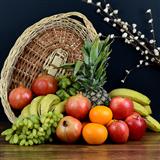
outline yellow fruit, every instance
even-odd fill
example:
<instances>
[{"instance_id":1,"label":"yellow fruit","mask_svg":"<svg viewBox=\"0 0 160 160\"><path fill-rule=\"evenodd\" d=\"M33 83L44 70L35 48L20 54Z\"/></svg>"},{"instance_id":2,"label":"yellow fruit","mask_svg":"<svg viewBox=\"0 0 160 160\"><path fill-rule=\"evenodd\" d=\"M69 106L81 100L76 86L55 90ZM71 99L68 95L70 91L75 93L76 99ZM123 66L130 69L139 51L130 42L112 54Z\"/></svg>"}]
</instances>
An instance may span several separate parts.
<instances>
[{"instance_id":1,"label":"yellow fruit","mask_svg":"<svg viewBox=\"0 0 160 160\"><path fill-rule=\"evenodd\" d=\"M118 96L125 97L127 97L134 101L139 103L143 105L149 105L150 103L150 99L148 97L141 93L134 90L129 89L125 88L117 88L119 89L115 89L110 92L109 95L111 98Z\"/></svg>"},{"instance_id":2,"label":"yellow fruit","mask_svg":"<svg viewBox=\"0 0 160 160\"><path fill-rule=\"evenodd\" d=\"M138 103L133 101L134 106L134 110L137 112L142 116L144 116L144 117L149 115L149 114L145 107Z\"/></svg>"},{"instance_id":3,"label":"yellow fruit","mask_svg":"<svg viewBox=\"0 0 160 160\"><path fill-rule=\"evenodd\" d=\"M155 119L149 115L150 116L146 116L145 119L147 126L149 129L155 132L160 132L160 123Z\"/></svg>"}]
</instances>

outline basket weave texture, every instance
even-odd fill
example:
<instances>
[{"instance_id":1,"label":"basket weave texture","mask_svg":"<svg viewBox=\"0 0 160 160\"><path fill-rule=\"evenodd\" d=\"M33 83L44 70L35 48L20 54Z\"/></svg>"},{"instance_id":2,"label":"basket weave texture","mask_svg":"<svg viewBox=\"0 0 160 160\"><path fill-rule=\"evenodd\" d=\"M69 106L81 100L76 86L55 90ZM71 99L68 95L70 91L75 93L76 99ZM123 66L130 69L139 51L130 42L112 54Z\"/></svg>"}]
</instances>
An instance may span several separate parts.
<instances>
[{"instance_id":1,"label":"basket weave texture","mask_svg":"<svg viewBox=\"0 0 160 160\"><path fill-rule=\"evenodd\" d=\"M63 70L57 70L55 66L59 66L64 63L69 62L74 62L79 59L83 59L81 49L85 39L92 40L98 35L96 31L89 20L82 14L78 12L70 12L68 13L64 13L45 18L26 29L18 39L12 48L5 62L1 72L0 89L1 100L5 113L12 124L16 120L16 116L12 110L8 101L8 94L10 90L18 86L21 81L26 87L30 88L33 81L43 69L47 70L49 74L56 76L60 74L68 74Z\"/></svg>"}]
</instances>

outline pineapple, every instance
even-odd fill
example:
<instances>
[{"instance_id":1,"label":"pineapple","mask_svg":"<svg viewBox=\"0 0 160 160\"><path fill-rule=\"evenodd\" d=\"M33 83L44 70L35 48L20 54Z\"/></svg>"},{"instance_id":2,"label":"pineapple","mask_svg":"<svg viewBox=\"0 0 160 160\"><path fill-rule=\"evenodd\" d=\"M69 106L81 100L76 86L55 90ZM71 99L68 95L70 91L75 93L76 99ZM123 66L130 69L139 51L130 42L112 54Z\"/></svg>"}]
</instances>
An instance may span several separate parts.
<instances>
[{"instance_id":1,"label":"pineapple","mask_svg":"<svg viewBox=\"0 0 160 160\"><path fill-rule=\"evenodd\" d=\"M103 104L106 105L108 104L110 99L108 95L106 90L103 87L106 82L107 77L106 74L106 68L108 65L108 59L111 52L110 47L109 37L108 37L103 41L102 41L98 38L97 38L92 42L86 40L84 45L82 49L83 55L83 61L78 61L74 64L69 66L75 67L74 68L73 75L75 79L81 86L81 91L83 95L90 99L90 100L93 104L94 105L99 105Z\"/></svg>"}]
</instances>

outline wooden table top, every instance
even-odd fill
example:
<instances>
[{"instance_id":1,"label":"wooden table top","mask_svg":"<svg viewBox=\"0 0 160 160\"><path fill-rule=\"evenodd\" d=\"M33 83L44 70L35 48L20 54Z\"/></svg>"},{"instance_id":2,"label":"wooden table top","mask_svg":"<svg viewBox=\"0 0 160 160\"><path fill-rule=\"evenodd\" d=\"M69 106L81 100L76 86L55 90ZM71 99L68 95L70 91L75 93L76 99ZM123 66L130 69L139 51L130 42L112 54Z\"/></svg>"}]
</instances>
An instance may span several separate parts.
<instances>
[{"instance_id":1,"label":"wooden table top","mask_svg":"<svg viewBox=\"0 0 160 160\"><path fill-rule=\"evenodd\" d=\"M131 141L126 144L106 144L97 146L96 144L95 146L80 144L72 145L56 144L52 144L38 145L27 147L23 147L15 145L11 145L5 142L4 141L2 137L0 137L0 160L30 160L34 159L39 160L160 160L160 134L158 133L147 132L147 134L145 135L141 141ZM0 124L0 131L3 129L2 124Z\"/></svg>"}]
</instances>

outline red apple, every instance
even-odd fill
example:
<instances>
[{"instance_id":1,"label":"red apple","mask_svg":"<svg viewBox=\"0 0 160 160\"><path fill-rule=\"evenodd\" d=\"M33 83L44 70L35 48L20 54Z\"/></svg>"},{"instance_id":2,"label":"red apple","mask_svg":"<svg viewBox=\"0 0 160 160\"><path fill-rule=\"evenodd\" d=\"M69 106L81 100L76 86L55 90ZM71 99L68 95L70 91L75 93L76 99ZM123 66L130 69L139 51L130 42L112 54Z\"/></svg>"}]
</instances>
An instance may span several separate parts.
<instances>
[{"instance_id":1,"label":"red apple","mask_svg":"<svg viewBox=\"0 0 160 160\"><path fill-rule=\"evenodd\" d=\"M80 94L75 95L77 96L73 96L68 99L65 105L65 108L67 115L72 116L80 120L84 119L86 118L91 107L91 103L89 99Z\"/></svg>"},{"instance_id":2,"label":"red apple","mask_svg":"<svg viewBox=\"0 0 160 160\"><path fill-rule=\"evenodd\" d=\"M111 111L112 109L114 119L121 120L123 120L132 114L133 114L134 110L134 105L132 101L130 99L121 97L115 97L111 99L110 105Z\"/></svg>"},{"instance_id":3,"label":"red apple","mask_svg":"<svg viewBox=\"0 0 160 160\"><path fill-rule=\"evenodd\" d=\"M58 125L56 130L56 134L59 139L64 142L70 143L74 143L76 141L80 138L82 129L82 125L80 121L77 119L73 117L69 116L65 116L65 117L61 119Z\"/></svg>"},{"instance_id":4,"label":"red apple","mask_svg":"<svg viewBox=\"0 0 160 160\"><path fill-rule=\"evenodd\" d=\"M113 142L118 143L126 143L128 141L129 133L129 129L127 125L124 121L120 120L116 120L112 122L111 122L107 129L108 129L109 136Z\"/></svg>"},{"instance_id":5,"label":"red apple","mask_svg":"<svg viewBox=\"0 0 160 160\"><path fill-rule=\"evenodd\" d=\"M141 116L137 114L134 114L126 118L125 122L126 122L129 128L129 139L132 140L140 140L144 135L146 131L147 126L145 121Z\"/></svg>"}]
</instances>

